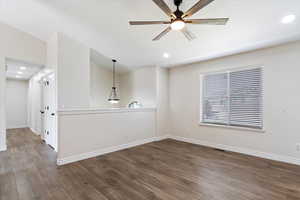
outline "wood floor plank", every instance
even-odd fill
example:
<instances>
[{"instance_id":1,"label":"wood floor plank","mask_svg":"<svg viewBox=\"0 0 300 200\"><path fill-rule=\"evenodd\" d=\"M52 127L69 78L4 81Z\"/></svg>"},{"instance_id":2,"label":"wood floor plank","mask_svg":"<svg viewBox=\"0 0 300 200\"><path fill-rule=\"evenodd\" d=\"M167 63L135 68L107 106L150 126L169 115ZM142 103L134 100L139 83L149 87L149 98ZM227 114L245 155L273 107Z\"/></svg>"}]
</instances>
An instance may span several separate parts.
<instances>
[{"instance_id":1,"label":"wood floor plank","mask_svg":"<svg viewBox=\"0 0 300 200\"><path fill-rule=\"evenodd\" d=\"M0 200L137 200L180 200L184 199L193 200L300 200L300 166L263 159L231 152L222 151L206 147L170 140L159 141L85 160L60 167L56 166L56 153L37 136L28 129L13 129L8 131L7 138L8 151L0 153Z\"/></svg>"},{"instance_id":2,"label":"wood floor plank","mask_svg":"<svg viewBox=\"0 0 300 200\"><path fill-rule=\"evenodd\" d=\"M0 199L3 200L19 200L19 196L17 190L14 173L12 172L6 172L8 173L4 173L0 174Z\"/></svg>"}]
</instances>

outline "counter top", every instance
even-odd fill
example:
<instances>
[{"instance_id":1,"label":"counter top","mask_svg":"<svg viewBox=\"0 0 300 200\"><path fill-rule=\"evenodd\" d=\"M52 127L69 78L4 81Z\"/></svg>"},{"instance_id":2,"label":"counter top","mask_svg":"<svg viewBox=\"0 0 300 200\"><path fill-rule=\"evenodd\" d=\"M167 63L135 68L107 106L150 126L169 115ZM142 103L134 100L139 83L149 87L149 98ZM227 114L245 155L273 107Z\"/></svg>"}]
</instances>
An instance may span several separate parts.
<instances>
[{"instance_id":1,"label":"counter top","mask_svg":"<svg viewBox=\"0 0 300 200\"><path fill-rule=\"evenodd\" d=\"M64 109L58 110L58 115L74 115L89 114L93 114L110 113L117 113L136 112L155 112L156 110L156 108L75 108L73 109Z\"/></svg>"}]
</instances>

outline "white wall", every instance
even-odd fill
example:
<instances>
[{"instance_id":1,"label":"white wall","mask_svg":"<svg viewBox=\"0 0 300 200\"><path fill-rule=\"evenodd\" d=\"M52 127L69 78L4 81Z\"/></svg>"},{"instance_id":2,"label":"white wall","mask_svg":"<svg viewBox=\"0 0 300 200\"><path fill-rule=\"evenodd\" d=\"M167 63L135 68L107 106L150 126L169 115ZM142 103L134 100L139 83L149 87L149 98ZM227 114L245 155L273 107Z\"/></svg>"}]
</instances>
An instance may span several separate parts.
<instances>
[{"instance_id":1,"label":"white wall","mask_svg":"<svg viewBox=\"0 0 300 200\"><path fill-rule=\"evenodd\" d=\"M28 89L29 85L28 81L22 80L7 79L6 82L6 129L19 128L21 128L28 127L27 118L28 95Z\"/></svg>"},{"instance_id":2,"label":"white wall","mask_svg":"<svg viewBox=\"0 0 300 200\"><path fill-rule=\"evenodd\" d=\"M57 67L56 71L57 77L57 87L58 109L72 108L89 107L90 102L90 49L78 42L64 35L59 33L57 36ZM55 56L48 56L55 60ZM48 63L55 63L55 61L48 61ZM55 47L55 44L52 45Z\"/></svg>"},{"instance_id":3,"label":"white wall","mask_svg":"<svg viewBox=\"0 0 300 200\"><path fill-rule=\"evenodd\" d=\"M125 110L113 110L110 109L106 110L84 110L59 112L59 140L58 163L62 164L92 157L106 153L130 147L155 140L156 124L155 117L156 119L155 109Z\"/></svg>"},{"instance_id":4,"label":"white wall","mask_svg":"<svg viewBox=\"0 0 300 200\"><path fill-rule=\"evenodd\" d=\"M127 107L128 104L133 101L136 100L142 103L146 107L156 107L158 100L158 95L162 94L167 94L167 87L168 81L167 77L168 70L160 68L152 67L146 67L138 69L129 71L129 72L118 74L116 74L116 84L121 101L120 102L119 107ZM91 62L90 73L90 93L91 97L90 102L91 107L105 108L109 108L113 107L107 100L111 91L112 83L112 71L104 67ZM158 85L163 85L160 89L158 94ZM159 100L162 101L164 97ZM158 73L157 69L160 69Z\"/></svg>"},{"instance_id":5,"label":"white wall","mask_svg":"<svg viewBox=\"0 0 300 200\"><path fill-rule=\"evenodd\" d=\"M5 24L0 23L0 31L1 35L0 40L0 96L0 150L6 150L6 140L5 109L5 58L11 58L15 59L43 65L45 64L46 52L46 45L44 42L29 35L13 28Z\"/></svg>"},{"instance_id":6,"label":"white wall","mask_svg":"<svg viewBox=\"0 0 300 200\"><path fill-rule=\"evenodd\" d=\"M300 71L300 63L299 58L300 46L300 42L293 43L280 46L232 56L217 59L170 69L170 104L171 134L189 139L193 139L202 143L211 144L218 144L222 147L228 147L232 149L236 149L245 150L245 152L260 152L259 155L275 155L274 157L280 158L284 157L291 158L300 158L300 152L296 152L296 144L300 142L299 126L300 120L299 109L300 111L300 100L299 89L300 81L299 77ZM222 128L201 126L198 124L199 120L199 95L200 87L199 75L205 72L209 72L245 66L264 66L264 100L265 110L264 115L265 133L260 133Z\"/></svg>"},{"instance_id":7,"label":"white wall","mask_svg":"<svg viewBox=\"0 0 300 200\"><path fill-rule=\"evenodd\" d=\"M155 107L156 105L156 67L143 67L145 68L140 68L121 75L120 78L120 87L122 99L121 100L121 104L126 107L131 102L136 100L143 104L144 107Z\"/></svg>"},{"instance_id":8,"label":"white wall","mask_svg":"<svg viewBox=\"0 0 300 200\"><path fill-rule=\"evenodd\" d=\"M58 63L58 33L54 33L47 41L47 49L46 60L46 64L47 68L49 68L56 72Z\"/></svg>"},{"instance_id":9,"label":"white wall","mask_svg":"<svg viewBox=\"0 0 300 200\"><path fill-rule=\"evenodd\" d=\"M169 133L168 126L169 119L168 112L168 92L169 76L168 69L157 67L150 67L138 69L125 74L120 74L120 88L121 86L120 94L123 105L127 105L130 101L137 100L141 102L146 108L136 109L109 109L111 105L107 103L107 96L111 90L112 72L101 67L91 63L91 87L92 107L99 107L87 109L82 108L74 109L66 109L58 112L59 135L58 136L58 164L64 164L95 156L133 146L153 141ZM103 110L98 108L102 106L108 108ZM146 107L156 107L157 104L157 108L148 108Z\"/></svg>"},{"instance_id":10,"label":"white wall","mask_svg":"<svg viewBox=\"0 0 300 200\"><path fill-rule=\"evenodd\" d=\"M42 120L40 110L41 112L42 106L42 87L39 81L39 77L35 76L31 78L29 82L28 99L28 124L31 129L35 134L40 135L42 134Z\"/></svg>"},{"instance_id":11,"label":"white wall","mask_svg":"<svg viewBox=\"0 0 300 200\"><path fill-rule=\"evenodd\" d=\"M156 96L157 118L157 133L159 136L168 135L170 131L169 130L169 70L165 68L157 67L156 70L156 77L157 81L156 86L157 84L156 92L157 92Z\"/></svg>"},{"instance_id":12,"label":"white wall","mask_svg":"<svg viewBox=\"0 0 300 200\"><path fill-rule=\"evenodd\" d=\"M61 33L55 33L47 42L47 68L54 69L55 89L55 104L54 106L56 114L60 110L71 109L86 108L90 107L90 49L84 45ZM59 117L55 114L54 126L52 130L54 135L55 141L57 137L59 144L59 139L60 135L69 133L60 132L58 125ZM57 151L55 144L54 147ZM58 147L58 153L60 150Z\"/></svg>"},{"instance_id":13,"label":"white wall","mask_svg":"<svg viewBox=\"0 0 300 200\"><path fill-rule=\"evenodd\" d=\"M3 55L0 55L0 151L2 151L6 150L6 124L5 105L5 100L6 102L5 95L6 91L5 72L5 59Z\"/></svg>"},{"instance_id":14,"label":"white wall","mask_svg":"<svg viewBox=\"0 0 300 200\"><path fill-rule=\"evenodd\" d=\"M93 62L91 62L90 69L90 106L92 107L105 108L109 108L114 106L108 102L108 100L112 87L113 75L112 71L103 66L98 65ZM120 78L118 74L116 74L116 85L118 92L119 96L120 94L120 89L119 84Z\"/></svg>"}]
</instances>

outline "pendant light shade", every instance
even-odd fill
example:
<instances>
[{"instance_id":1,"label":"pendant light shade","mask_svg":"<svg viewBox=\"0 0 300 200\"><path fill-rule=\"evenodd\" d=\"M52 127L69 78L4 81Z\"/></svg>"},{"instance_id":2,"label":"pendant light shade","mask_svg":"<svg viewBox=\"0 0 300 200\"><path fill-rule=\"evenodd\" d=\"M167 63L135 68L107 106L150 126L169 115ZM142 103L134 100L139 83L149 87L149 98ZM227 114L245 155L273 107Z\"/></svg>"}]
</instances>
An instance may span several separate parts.
<instances>
[{"instance_id":1,"label":"pendant light shade","mask_svg":"<svg viewBox=\"0 0 300 200\"><path fill-rule=\"evenodd\" d=\"M108 101L113 104L119 103L120 100L117 94L117 89L115 85L115 65L117 61L116 60L112 60L113 64L113 84L112 88Z\"/></svg>"}]
</instances>

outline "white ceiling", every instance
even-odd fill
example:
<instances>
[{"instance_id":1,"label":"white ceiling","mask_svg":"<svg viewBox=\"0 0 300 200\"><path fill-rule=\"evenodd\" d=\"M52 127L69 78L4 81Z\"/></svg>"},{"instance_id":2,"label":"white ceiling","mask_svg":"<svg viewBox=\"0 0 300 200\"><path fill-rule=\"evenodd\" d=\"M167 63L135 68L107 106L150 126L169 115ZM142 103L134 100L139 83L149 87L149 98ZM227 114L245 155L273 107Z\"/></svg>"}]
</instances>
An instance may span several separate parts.
<instances>
[{"instance_id":1,"label":"white ceiling","mask_svg":"<svg viewBox=\"0 0 300 200\"><path fill-rule=\"evenodd\" d=\"M230 17L228 26L188 25L188 28L199 38L191 42L187 41L180 32L172 32L157 42L152 42L152 38L162 31L166 25L141 26L133 27L128 24L128 20L164 20L168 17L150 0L25 0L0 0L0 21L4 22L44 40L48 39L54 32L62 32L86 44L107 57L118 59L122 64L132 67L153 65L157 64L169 66L178 64L198 61L276 44L293 40L300 39L300 0L216 0L208 6L196 14L192 18ZM281 18L289 14L295 14L297 18L293 24L281 24ZM186 10L198 0L183 0L182 10ZM168 60L162 56L165 52L170 54ZM170 6L172 0L166 0Z\"/></svg>"},{"instance_id":2,"label":"white ceiling","mask_svg":"<svg viewBox=\"0 0 300 200\"><path fill-rule=\"evenodd\" d=\"M32 64L21 61L11 59L7 59L6 62L6 77L10 79L29 80L32 76L36 74L43 69L43 66L34 64Z\"/></svg>"},{"instance_id":3,"label":"white ceiling","mask_svg":"<svg viewBox=\"0 0 300 200\"><path fill-rule=\"evenodd\" d=\"M98 66L109 70L112 71L112 68L113 64L112 59L110 59L104 56L95 50L93 49L91 49L90 58L91 62L92 62ZM119 63L117 59L116 68L115 66L116 73L118 73L120 74L128 72L130 69L127 67Z\"/></svg>"}]
</instances>

